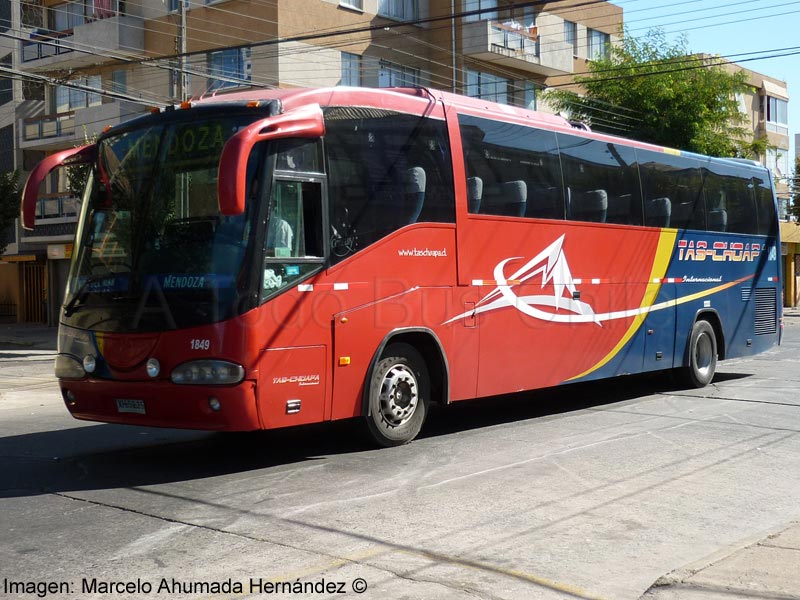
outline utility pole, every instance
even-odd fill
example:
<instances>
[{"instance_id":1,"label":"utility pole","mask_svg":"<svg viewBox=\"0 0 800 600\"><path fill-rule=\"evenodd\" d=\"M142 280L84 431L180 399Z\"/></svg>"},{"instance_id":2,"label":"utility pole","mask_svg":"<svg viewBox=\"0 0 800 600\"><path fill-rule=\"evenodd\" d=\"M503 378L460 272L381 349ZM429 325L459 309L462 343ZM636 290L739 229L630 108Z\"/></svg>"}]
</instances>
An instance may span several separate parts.
<instances>
[{"instance_id":1,"label":"utility pole","mask_svg":"<svg viewBox=\"0 0 800 600\"><path fill-rule=\"evenodd\" d=\"M186 66L187 41L186 20L186 11L189 0L178 0L179 4L179 42L178 46L179 56L179 75L180 100L185 102L189 97L188 82L188 78Z\"/></svg>"}]
</instances>

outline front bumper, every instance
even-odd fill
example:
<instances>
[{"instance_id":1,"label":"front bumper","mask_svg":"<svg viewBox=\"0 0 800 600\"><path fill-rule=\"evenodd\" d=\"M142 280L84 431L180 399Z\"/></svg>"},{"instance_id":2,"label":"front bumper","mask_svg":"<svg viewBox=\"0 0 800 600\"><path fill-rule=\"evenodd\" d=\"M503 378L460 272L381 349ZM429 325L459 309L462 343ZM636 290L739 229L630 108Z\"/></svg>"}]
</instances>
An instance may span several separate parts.
<instances>
[{"instance_id":1,"label":"front bumper","mask_svg":"<svg viewBox=\"0 0 800 600\"><path fill-rule=\"evenodd\" d=\"M146 426L221 431L248 431L262 428L257 411L255 382L246 380L235 386L176 385L168 381L127 382L93 379L59 381L65 405L75 419ZM212 408L218 404L218 410Z\"/></svg>"}]
</instances>

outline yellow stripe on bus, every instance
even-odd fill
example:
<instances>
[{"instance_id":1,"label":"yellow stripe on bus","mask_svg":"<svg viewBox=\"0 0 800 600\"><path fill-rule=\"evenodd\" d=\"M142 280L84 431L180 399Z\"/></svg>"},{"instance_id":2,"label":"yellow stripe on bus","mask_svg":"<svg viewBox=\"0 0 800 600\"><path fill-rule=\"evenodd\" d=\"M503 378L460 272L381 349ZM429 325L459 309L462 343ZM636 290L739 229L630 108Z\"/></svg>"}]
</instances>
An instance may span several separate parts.
<instances>
[{"instance_id":1,"label":"yellow stripe on bus","mask_svg":"<svg viewBox=\"0 0 800 600\"><path fill-rule=\"evenodd\" d=\"M667 270L671 258L674 252L677 230L671 229L663 229L660 234L655 257L648 284L640 304L640 308L650 307L654 304L660 290L662 279ZM569 382L583 377L599 369L611 361L630 340L638 330L648 314L645 310L636 315L628 329L614 348L602 359L592 367L580 374L568 379Z\"/></svg>"}]
</instances>

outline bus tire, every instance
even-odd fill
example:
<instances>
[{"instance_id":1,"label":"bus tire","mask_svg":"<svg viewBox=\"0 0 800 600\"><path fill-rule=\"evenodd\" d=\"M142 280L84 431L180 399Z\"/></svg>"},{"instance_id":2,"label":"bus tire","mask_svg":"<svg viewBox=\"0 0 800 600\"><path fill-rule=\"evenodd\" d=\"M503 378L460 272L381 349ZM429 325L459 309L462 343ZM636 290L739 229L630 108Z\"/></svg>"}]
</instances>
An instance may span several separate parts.
<instances>
[{"instance_id":1,"label":"bus tire","mask_svg":"<svg viewBox=\"0 0 800 600\"><path fill-rule=\"evenodd\" d=\"M388 346L373 371L369 383L369 413L366 418L367 430L372 440L384 447L398 446L409 442L417 436L421 429L427 414L430 390L430 380L427 367L421 354L411 345L404 343L396 343Z\"/></svg>"},{"instance_id":2,"label":"bus tire","mask_svg":"<svg viewBox=\"0 0 800 600\"><path fill-rule=\"evenodd\" d=\"M718 348L714 329L708 321L698 319L693 326L688 345L688 364L679 371L679 377L682 383L691 388L702 388L711 382L715 374Z\"/></svg>"}]
</instances>

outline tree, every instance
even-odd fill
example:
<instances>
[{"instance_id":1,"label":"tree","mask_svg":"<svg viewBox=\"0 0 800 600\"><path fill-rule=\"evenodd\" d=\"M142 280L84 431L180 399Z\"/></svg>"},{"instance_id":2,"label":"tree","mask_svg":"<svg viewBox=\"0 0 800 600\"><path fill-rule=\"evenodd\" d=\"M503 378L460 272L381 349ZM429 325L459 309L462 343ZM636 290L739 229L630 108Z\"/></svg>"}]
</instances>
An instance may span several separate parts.
<instances>
[{"instance_id":1,"label":"tree","mask_svg":"<svg viewBox=\"0 0 800 600\"><path fill-rule=\"evenodd\" d=\"M665 146L717 156L751 156L758 151L758 144L743 126L746 116L739 111L736 93L744 89L745 75L742 71L730 72L720 65L718 58L688 54L686 37L681 37L673 47L668 44L663 30L655 29L639 39L624 33L620 44L609 47L607 57L589 61L588 75L575 77L575 81L584 89L583 96L567 90L548 90L545 98L556 110L568 112L574 118L589 122L594 130L620 135Z\"/></svg>"},{"instance_id":2,"label":"tree","mask_svg":"<svg viewBox=\"0 0 800 600\"><path fill-rule=\"evenodd\" d=\"M795 220L800 221L800 157L795 159L794 169L789 179L790 195L790 204L788 211L790 215L794 216Z\"/></svg>"},{"instance_id":3,"label":"tree","mask_svg":"<svg viewBox=\"0 0 800 600\"><path fill-rule=\"evenodd\" d=\"M20 210L21 192L19 188L19 182L20 174L18 170L0 174L0 255L4 252L10 238L4 234L8 228L14 225L15 220L19 215Z\"/></svg>"}]
</instances>

